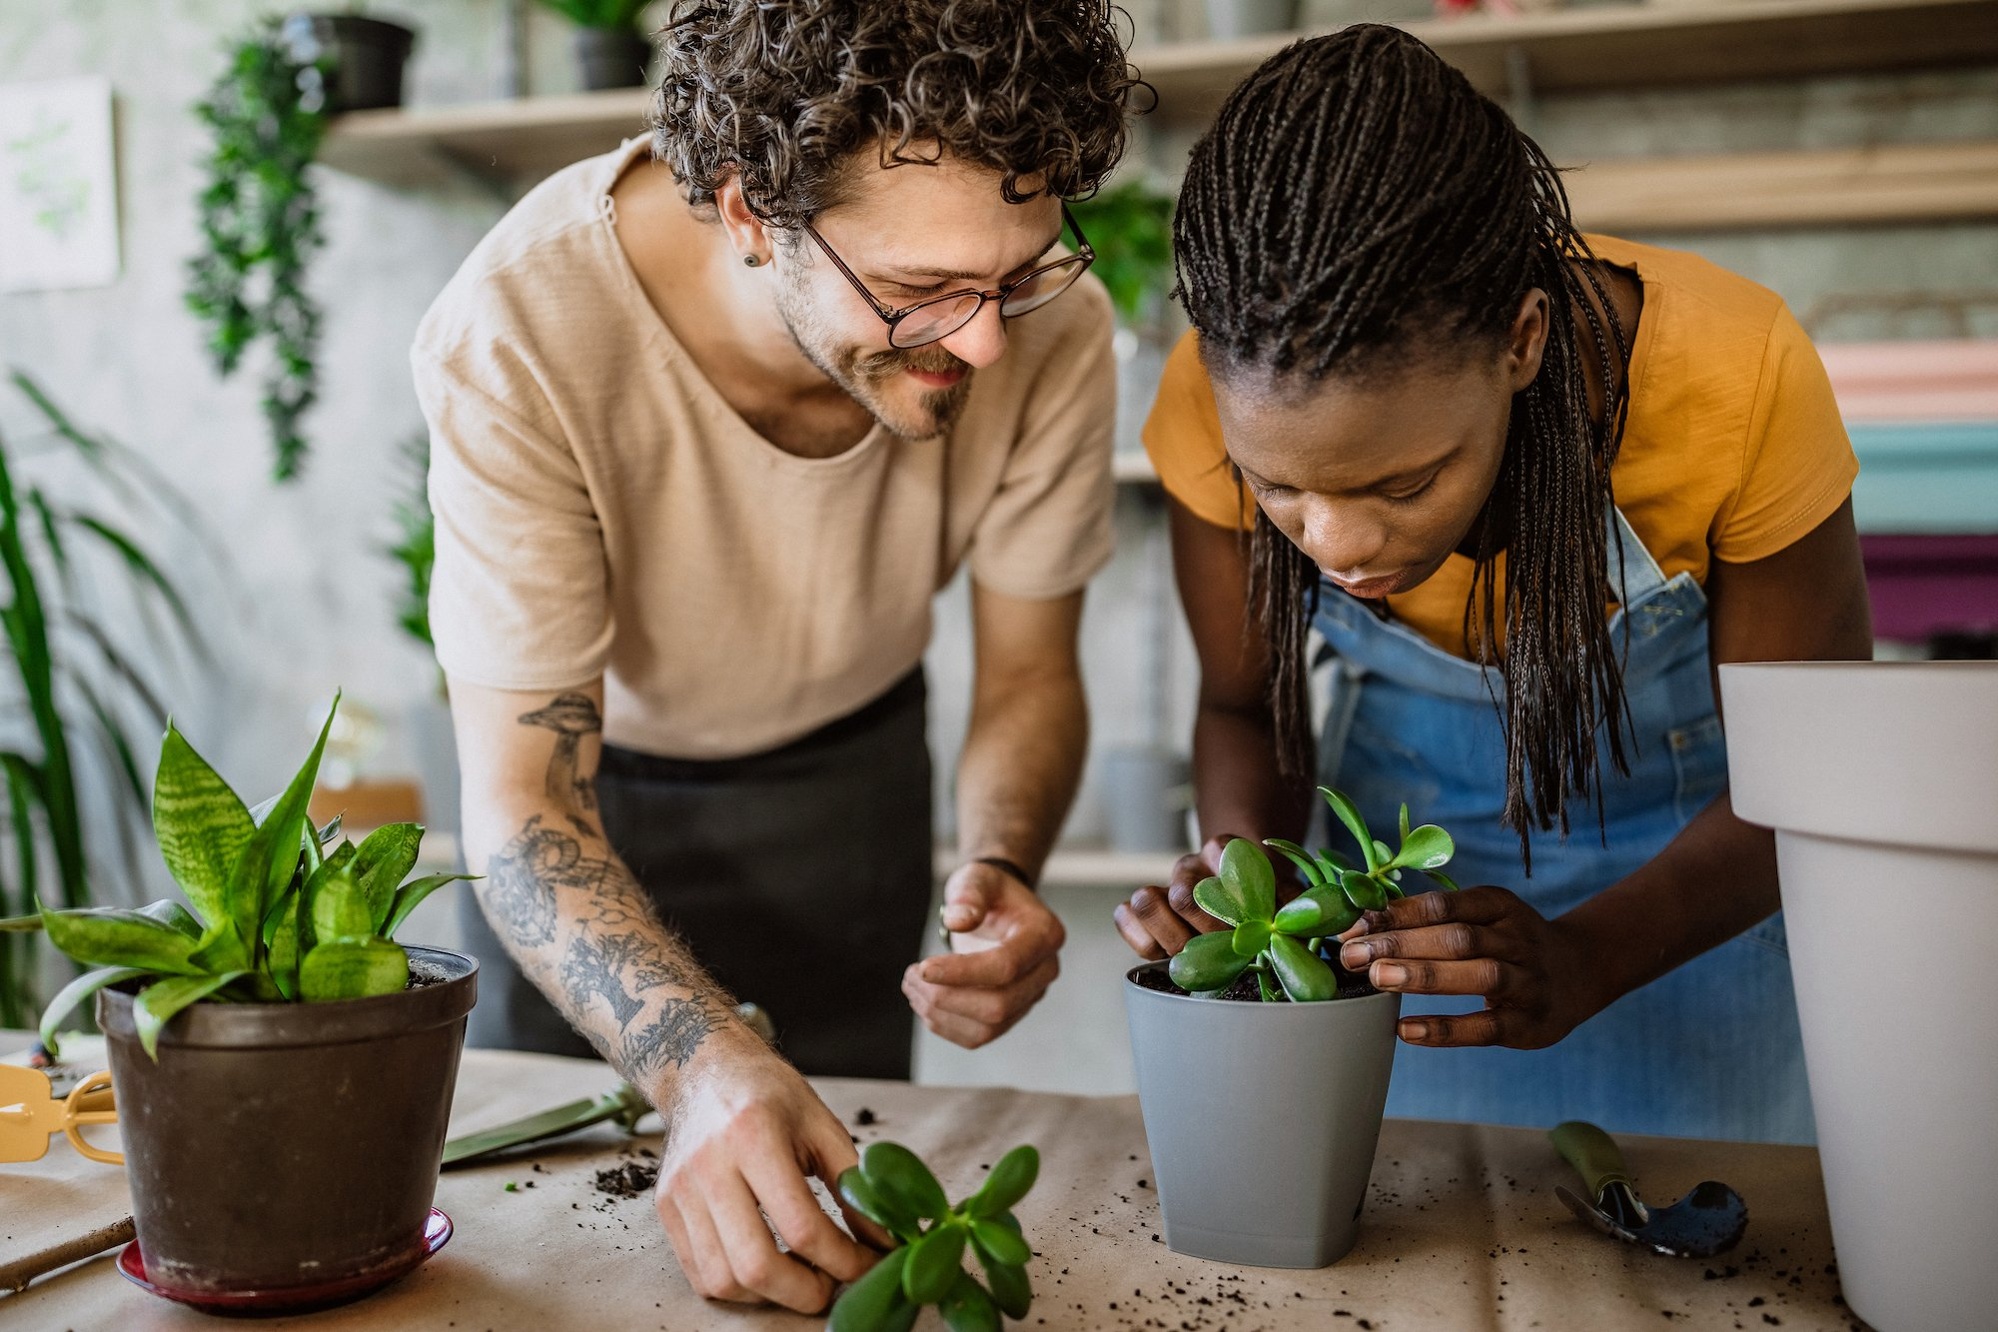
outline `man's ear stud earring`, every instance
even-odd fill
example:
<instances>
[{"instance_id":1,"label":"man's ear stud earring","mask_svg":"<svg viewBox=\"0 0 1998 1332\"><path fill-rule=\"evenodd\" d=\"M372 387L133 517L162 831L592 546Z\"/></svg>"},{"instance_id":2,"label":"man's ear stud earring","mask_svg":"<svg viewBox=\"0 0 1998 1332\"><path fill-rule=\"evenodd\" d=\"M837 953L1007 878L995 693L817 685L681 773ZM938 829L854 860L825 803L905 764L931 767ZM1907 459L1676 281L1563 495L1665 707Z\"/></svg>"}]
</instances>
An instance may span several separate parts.
<instances>
[{"instance_id":1,"label":"man's ear stud earring","mask_svg":"<svg viewBox=\"0 0 1998 1332\"><path fill-rule=\"evenodd\" d=\"M759 266L762 261L754 254L747 254L742 257L745 266L753 268Z\"/></svg>"}]
</instances>

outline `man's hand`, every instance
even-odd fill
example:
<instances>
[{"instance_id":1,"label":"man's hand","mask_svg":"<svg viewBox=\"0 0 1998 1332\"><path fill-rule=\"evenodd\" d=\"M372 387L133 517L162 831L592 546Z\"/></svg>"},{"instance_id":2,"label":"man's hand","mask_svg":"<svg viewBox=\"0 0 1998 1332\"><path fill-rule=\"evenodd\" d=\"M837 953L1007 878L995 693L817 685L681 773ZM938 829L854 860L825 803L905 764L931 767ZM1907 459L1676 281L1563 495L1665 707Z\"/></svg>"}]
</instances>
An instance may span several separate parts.
<instances>
[{"instance_id":1,"label":"man's hand","mask_svg":"<svg viewBox=\"0 0 1998 1332\"><path fill-rule=\"evenodd\" d=\"M1548 920L1507 889L1485 886L1457 892L1424 892L1389 902L1386 911L1368 913L1347 936L1340 952L1340 963L1352 972L1365 971L1375 988L1409 994L1478 995L1486 1000L1485 1010L1470 1014L1413 1016L1400 1019L1399 1036L1410 1044L1440 1047L1498 1045L1516 1048L1539 1048L1555 1044L1604 1005L1591 953L1573 927Z\"/></svg>"},{"instance_id":2,"label":"man's hand","mask_svg":"<svg viewBox=\"0 0 1998 1332\"><path fill-rule=\"evenodd\" d=\"M838 1282L858 1279L879 1255L842 1232L814 1197L806 1178L815 1175L836 1195L836 1178L858 1160L850 1135L798 1072L745 1032L742 1039L711 1038L698 1060L685 1069L661 1110L670 1126L655 1198L657 1211L687 1278L701 1295L720 1300L775 1303L808 1315L825 1310ZM889 1237L842 1205L853 1231L886 1245ZM772 1234L773 1225L791 1252L780 1254Z\"/></svg>"},{"instance_id":3,"label":"man's hand","mask_svg":"<svg viewBox=\"0 0 1998 1332\"><path fill-rule=\"evenodd\" d=\"M1065 940L1065 930L1058 918L1033 891L996 866L975 862L959 868L946 883L942 920L951 933L952 953L931 957L908 967L902 986L913 1008L931 1031L965 1048L977 1048L1005 1033L1039 1000L1059 973L1058 951Z\"/></svg>"},{"instance_id":4,"label":"man's hand","mask_svg":"<svg viewBox=\"0 0 1998 1332\"><path fill-rule=\"evenodd\" d=\"M1129 946L1143 959L1156 960L1177 954L1194 935L1228 928L1225 924L1203 911L1194 903L1193 890L1201 880L1218 874L1222 850L1234 837L1226 833L1210 837L1199 852L1182 856L1175 865L1171 884L1164 888L1149 886L1138 888L1126 903L1120 903L1112 912L1118 930Z\"/></svg>"}]
</instances>

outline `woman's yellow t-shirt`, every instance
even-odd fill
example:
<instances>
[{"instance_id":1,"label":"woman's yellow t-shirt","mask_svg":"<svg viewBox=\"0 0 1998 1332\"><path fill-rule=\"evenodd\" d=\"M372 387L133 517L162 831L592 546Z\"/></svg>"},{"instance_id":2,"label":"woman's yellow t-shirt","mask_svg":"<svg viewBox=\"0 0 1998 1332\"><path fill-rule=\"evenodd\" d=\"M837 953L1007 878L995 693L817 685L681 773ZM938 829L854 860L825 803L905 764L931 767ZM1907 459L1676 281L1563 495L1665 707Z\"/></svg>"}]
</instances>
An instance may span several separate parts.
<instances>
[{"instance_id":1,"label":"woman's yellow t-shirt","mask_svg":"<svg viewBox=\"0 0 1998 1332\"><path fill-rule=\"evenodd\" d=\"M1704 584L1712 559L1738 564L1765 558L1794 542L1840 508L1859 470L1821 361L1801 327L1775 293L1691 254L1592 235L1588 241L1599 258L1638 274L1644 297L1630 364L1630 403L1621 448L1612 473L1614 499L1668 578L1685 571ZM1202 520L1239 531L1253 522L1254 500L1236 477L1225 451L1212 389L1191 332L1172 351L1142 438L1167 493ZM1455 554L1427 582L1388 600L1393 615L1448 652L1467 656L1463 621L1473 585L1471 559Z\"/></svg>"}]
</instances>

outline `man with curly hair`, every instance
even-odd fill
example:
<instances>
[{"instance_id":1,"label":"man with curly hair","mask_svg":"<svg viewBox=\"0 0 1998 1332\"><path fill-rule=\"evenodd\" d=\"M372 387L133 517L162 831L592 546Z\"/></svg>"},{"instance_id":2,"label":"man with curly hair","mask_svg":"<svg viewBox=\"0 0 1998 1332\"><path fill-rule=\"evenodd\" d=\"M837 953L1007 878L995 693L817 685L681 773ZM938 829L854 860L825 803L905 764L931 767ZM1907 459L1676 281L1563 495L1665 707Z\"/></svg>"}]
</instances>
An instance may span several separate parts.
<instances>
[{"instance_id":1,"label":"man with curly hair","mask_svg":"<svg viewBox=\"0 0 1998 1332\"><path fill-rule=\"evenodd\" d=\"M706 0L678 5L667 26L654 135L560 172L525 198L478 248L424 319L411 358L434 444L429 488L438 526L431 618L452 701L464 778L464 843L482 907L467 919L485 966L475 1040L606 1056L672 1124L657 1206L687 1276L704 1295L815 1310L872 1261L814 1202L807 1175L829 1182L856 1159L850 1137L801 1072L906 1077L914 1010L939 1035L975 1047L1008 1030L1054 980L1063 928L1031 889L1076 787L1087 731L1076 643L1083 587L1110 555L1112 371L1110 307L1063 201L1093 192L1124 151L1131 72L1105 0ZM953 951L917 963L932 884L932 794L921 667L935 595L963 564L970 566L976 681L956 786L959 846L941 914ZM786 1062L736 1017L731 990L772 1013Z\"/></svg>"}]
</instances>

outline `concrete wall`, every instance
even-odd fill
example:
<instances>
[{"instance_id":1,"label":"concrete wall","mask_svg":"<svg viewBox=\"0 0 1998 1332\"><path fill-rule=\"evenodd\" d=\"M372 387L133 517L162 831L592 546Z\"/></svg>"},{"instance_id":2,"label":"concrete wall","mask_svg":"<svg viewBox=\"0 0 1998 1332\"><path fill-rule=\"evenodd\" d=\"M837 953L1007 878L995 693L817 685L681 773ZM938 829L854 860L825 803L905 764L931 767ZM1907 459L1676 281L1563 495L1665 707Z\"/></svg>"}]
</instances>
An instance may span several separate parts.
<instances>
[{"instance_id":1,"label":"concrete wall","mask_svg":"<svg viewBox=\"0 0 1998 1332\"><path fill-rule=\"evenodd\" d=\"M395 723L430 700L432 670L392 621L397 572L381 555L400 482L395 451L420 424L403 352L426 304L501 210L489 195L459 180L408 193L322 172L327 245L312 278L326 305L322 404L309 421L316 454L302 483L273 487L253 381L218 383L206 365L196 324L181 304L184 264L196 246L193 202L202 137L188 110L220 64L220 43L265 7L235 0L0 0L0 82L102 72L116 83L124 275L110 288L0 296L0 362L26 367L85 419L140 448L184 483L233 556L233 573L209 583L188 540L154 534L172 562L202 580L219 663L172 686L169 702L187 730L247 789L274 787L299 752L317 713L336 685L389 724L377 767L408 770L414 760ZM1792 86L1563 99L1538 108L1540 134L1563 161L1616 153L1761 148L1998 134L1998 78L1990 72L1816 81ZM1959 318L1931 297L1998 285L1998 227L1962 225L1793 234L1670 237L1772 285L1802 311L1823 308L1825 336L1937 335L1961 325L1992 333L1992 306L1971 303ZM1085 645L1098 744L1184 743L1194 674L1163 567L1155 498L1132 490L1119 500L1120 557L1091 594ZM413 103L438 104L491 97L501 69L499 0L401 0L375 8L422 28L410 84ZM969 679L968 618L961 587L943 597L932 664L941 788L962 732ZM571 84L564 28L537 9L529 33L533 90L562 91ZM1142 35L1197 35L1198 5L1134 4ZM1184 157L1185 135L1151 133L1154 166L1170 175ZM1100 809L1086 795L1075 821L1079 837L1100 832ZM17 401L0 402L0 430L25 421Z\"/></svg>"}]
</instances>

